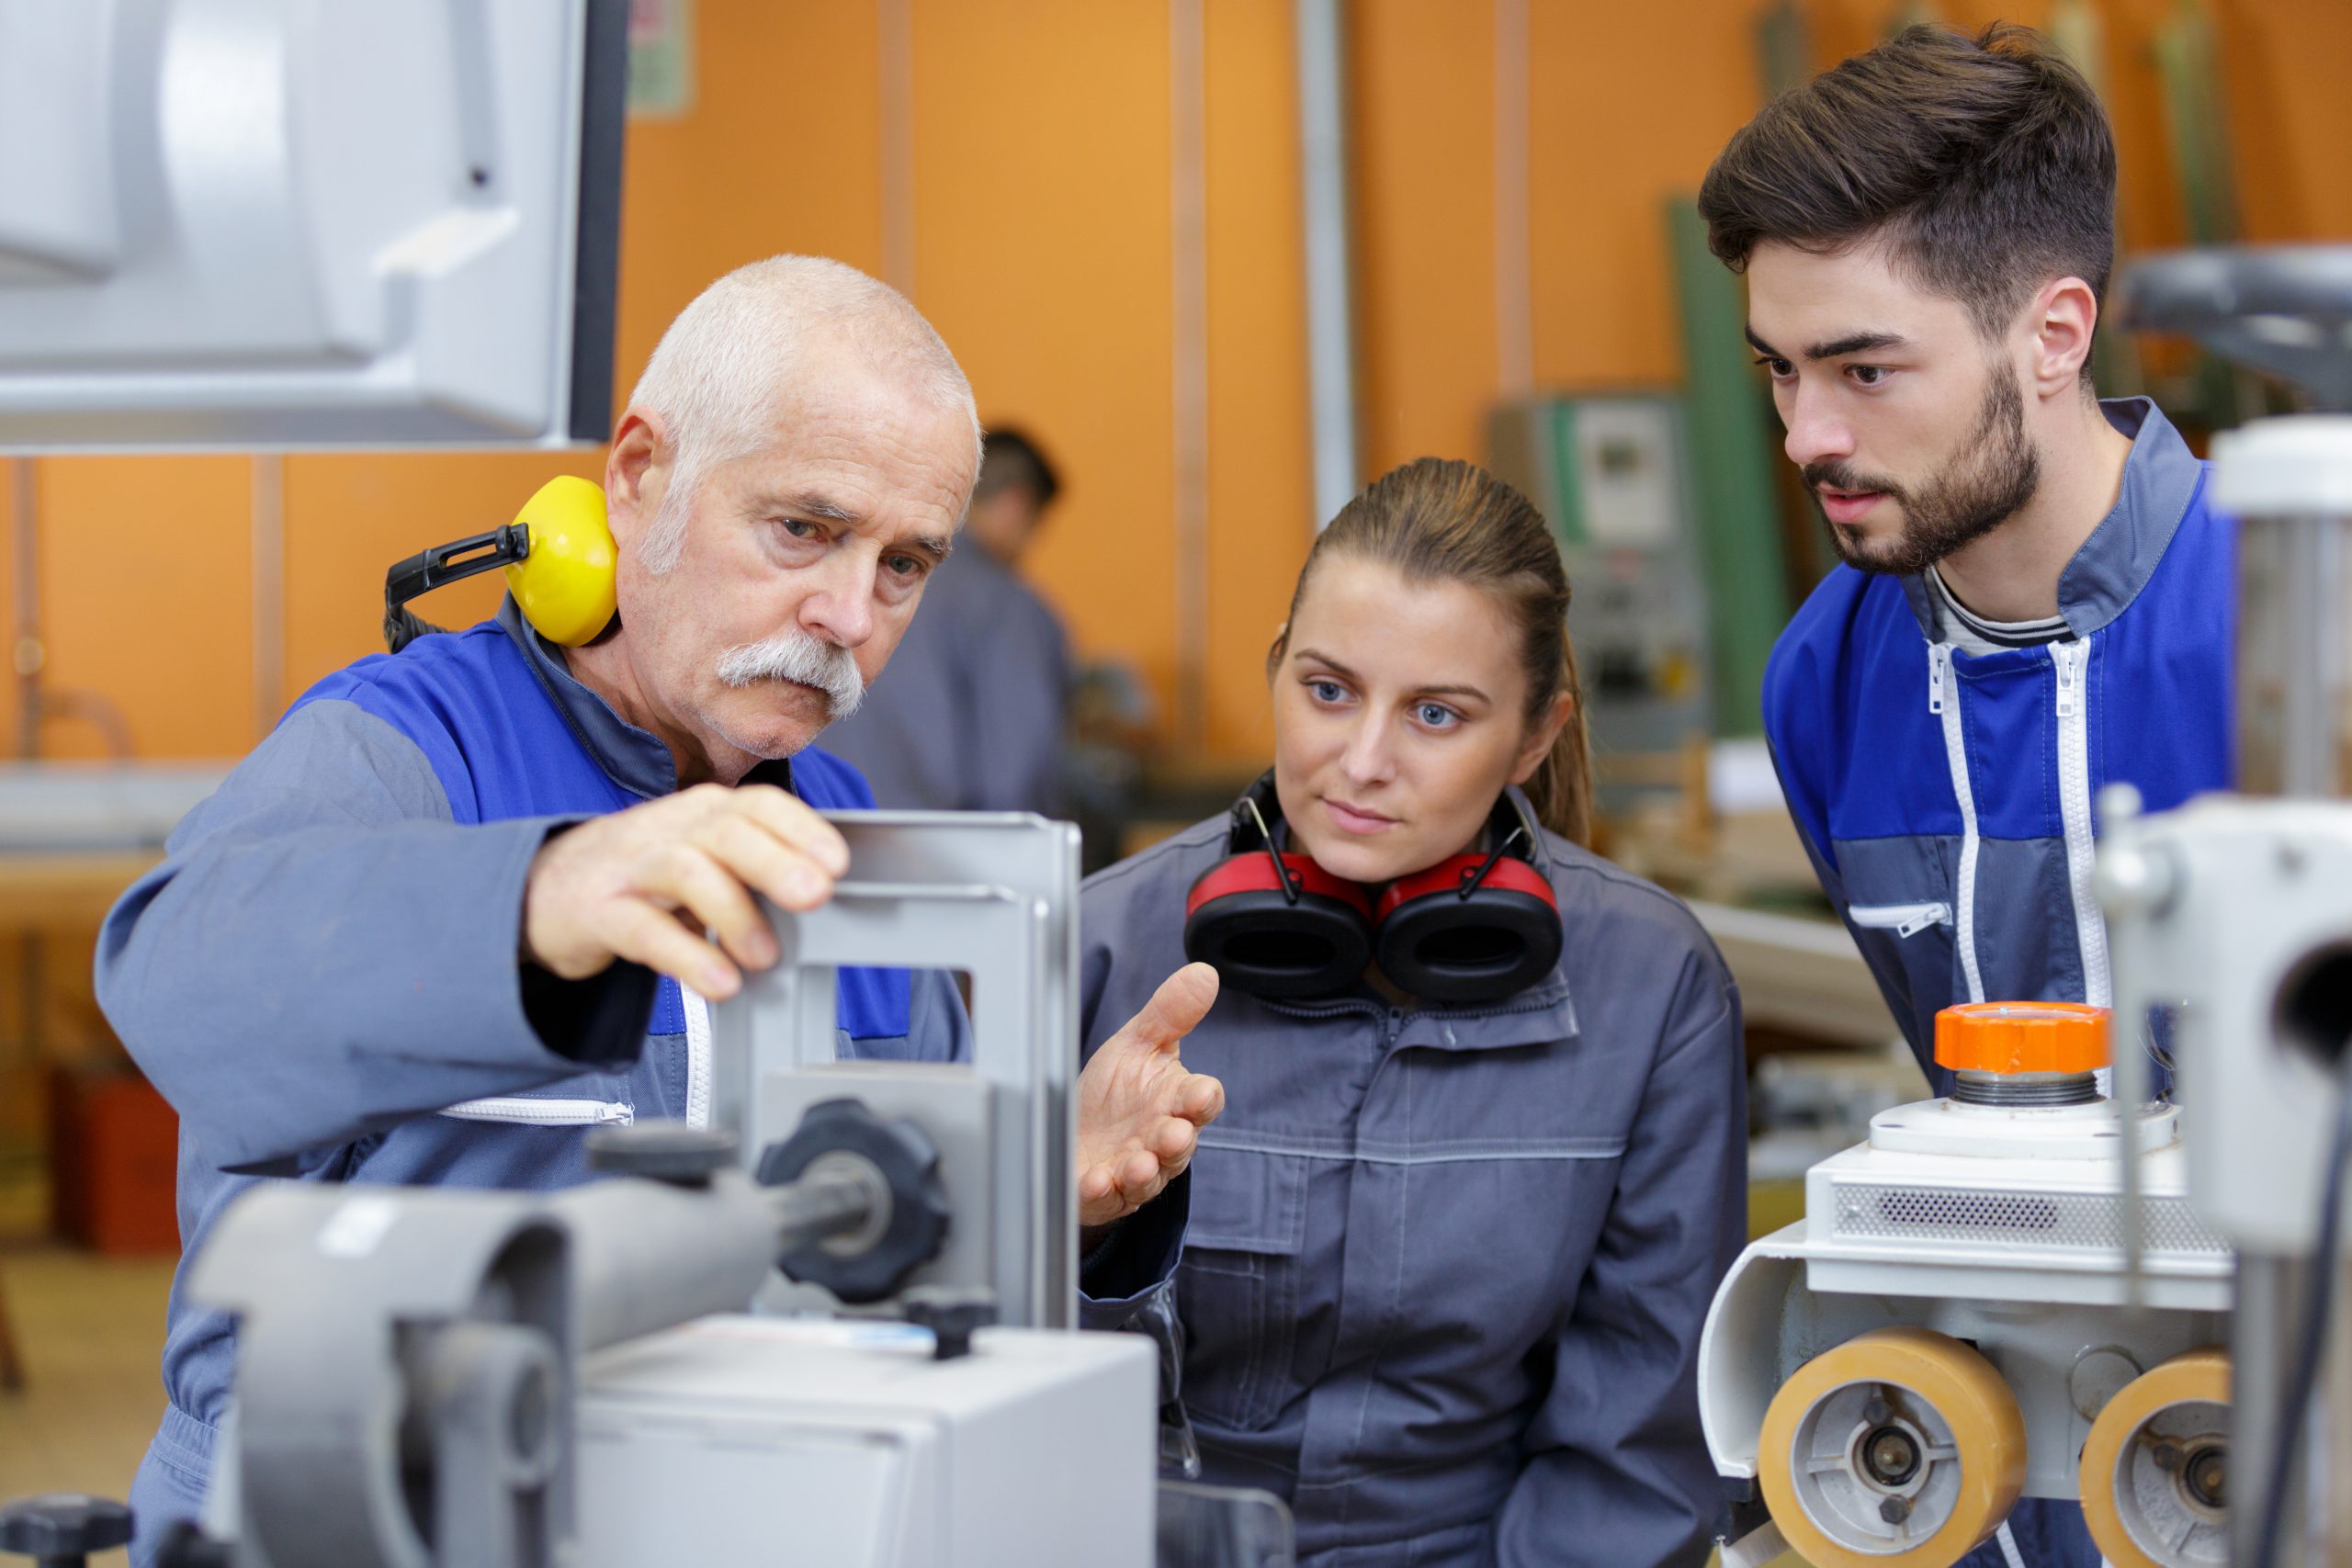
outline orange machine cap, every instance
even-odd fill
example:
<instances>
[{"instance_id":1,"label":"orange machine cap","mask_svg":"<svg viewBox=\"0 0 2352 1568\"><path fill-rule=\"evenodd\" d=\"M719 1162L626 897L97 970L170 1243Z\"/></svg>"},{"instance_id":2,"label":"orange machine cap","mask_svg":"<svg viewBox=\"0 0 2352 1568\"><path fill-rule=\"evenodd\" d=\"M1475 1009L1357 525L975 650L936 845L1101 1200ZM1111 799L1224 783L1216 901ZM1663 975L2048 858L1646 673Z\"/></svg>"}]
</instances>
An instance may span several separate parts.
<instances>
[{"instance_id":1,"label":"orange machine cap","mask_svg":"<svg viewBox=\"0 0 2352 1568\"><path fill-rule=\"evenodd\" d=\"M2109 1009L2078 1002L1984 1002L1949 1006L1936 1015L1935 1062L1947 1068L2007 1074L2041 1072L2087 1073L2109 1064Z\"/></svg>"}]
</instances>

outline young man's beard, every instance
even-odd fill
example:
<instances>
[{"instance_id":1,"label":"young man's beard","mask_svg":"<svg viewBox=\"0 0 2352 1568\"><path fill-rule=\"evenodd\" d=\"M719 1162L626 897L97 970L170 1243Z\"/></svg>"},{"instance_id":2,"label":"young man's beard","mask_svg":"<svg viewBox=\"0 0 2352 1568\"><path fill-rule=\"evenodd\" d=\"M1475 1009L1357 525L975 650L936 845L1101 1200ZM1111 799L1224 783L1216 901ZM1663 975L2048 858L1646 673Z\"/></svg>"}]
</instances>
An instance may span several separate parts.
<instances>
[{"instance_id":1,"label":"young man's beard","mask_svg":"<svg viewBox=\"0 0 2352 1568\"><path fill-rule=\"evenodd\" d=\"M1914 575L1993 531L2032 500L2039 484L2039 451L2025 438L2023 397L2013 371L1996 364L1970 439L1939 473L1913 489L1883 477L1861 474L1841 462L1827 460L1806 464L1802 471L1809 487L1826 486L1839 491L1881 492L1902 511L1903 526L1894 538L1872 541L1860 528L1830 524L1833 546L1844 562L1868 573Z\"/></svg>"}]
</instances>

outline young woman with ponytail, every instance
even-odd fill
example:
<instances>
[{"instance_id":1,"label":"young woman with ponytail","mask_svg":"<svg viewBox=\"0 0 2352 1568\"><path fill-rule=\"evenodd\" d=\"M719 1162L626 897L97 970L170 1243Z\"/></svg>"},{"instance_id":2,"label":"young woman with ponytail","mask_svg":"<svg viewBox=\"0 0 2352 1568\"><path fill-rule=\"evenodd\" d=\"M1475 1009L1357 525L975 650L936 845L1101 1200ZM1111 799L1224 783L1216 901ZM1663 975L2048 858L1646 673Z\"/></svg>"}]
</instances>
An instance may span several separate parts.
<instances>
[{"instance_id":1,"label":"young woman with ponytail","mask_svg":"<svg viewBox=\"0 0 2352 1568\"><path fill-rule=\"evenodd\" d=\"M1186 1066L1223 1079L1227 1105L1162 1203L1188 1203L1181 1260L1117 1254L1159 1226L1088 1236L1090 1269L1168 1280L1141 1323L1174 1338L1181 1403L1204 1480L1275 1491L1295 1511L1301 1563L1429 1568L1576 1562L1623 1568L1703 1562L1721 1495L1700 1430L1692 1377L1702 1317L1745 1231L1743 1062L1737 994L1709 939L1678 901L1584 850L1592 793L1580 690L1565 625L1570 589L1548 527L1524 497L1470 464L1423 459L1385 475L1346 507L1315 543L1268 660L1276 749L1271 774L1239 806L1089 880L1082 897L1081 1030L1089 1052L1136 1010L1200 934L1223 889L1258 880L1228 906L1281 923L1322 899L1340 928L1363 918L1374 957L1311 993L1214 952L1224 982L1214 1008L1183 1044ZM1474 980L1491 931L1440 936L1430 971L1393 957L1394 892L1435 867L1439 904L1479 887L1546 925L1534 957L1481 995ZM1262 949L1278 959L1316 944L1284 926Z\"/></svg>"}]
</instances>

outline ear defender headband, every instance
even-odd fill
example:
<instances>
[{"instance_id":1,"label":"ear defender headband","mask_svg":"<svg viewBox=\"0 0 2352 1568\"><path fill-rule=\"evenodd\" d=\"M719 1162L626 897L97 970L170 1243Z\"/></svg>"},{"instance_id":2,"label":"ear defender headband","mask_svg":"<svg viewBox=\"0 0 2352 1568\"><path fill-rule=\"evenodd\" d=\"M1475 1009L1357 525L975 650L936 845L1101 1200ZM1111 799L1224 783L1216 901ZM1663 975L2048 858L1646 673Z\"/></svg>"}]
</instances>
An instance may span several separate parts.
<instances>
[{"instance_id":1,"label":"ear defender headband","mask_svg":"<svg viewBox=\"0 0 2352 1568\"><path fill-rule=\"evenodd\" d=\"M1305 855L1278 851L1271 822L1282 819L1271 769L1234 805L1227 839L1227 858L1200 875L1188 894L1183 942L1187 959L1212 964L1223 982L1272 1000L1335 995L1361 975L1372 959L1373 902L1362 886L1332 875Z\"/></svg>"},{"instance_id":2,"label":"ear defender headband","mask_svg":"<svg viewBox=\"0 0 2352 1568\"><path fill-rule=\"evenodd\" d=\"M1332 996L1348 987L1375 958L1383 975L1417 998L1449 1003L1502 999L1542 979L1559 960L1564 940L1540 830L1510 791L1499 796L1487 822L1488 851L1459 854L1392 883L1374 897L1360 886L1331 874L1305 855L1279 850L1272 826L1281 816L1271 770L1235 805L1226 859L1198 877L1188 895L1183 942L1188 959L1213 964L1226 983L1264 998L1281 1000Z\"/></svg>"},{"instance_id":3,"label":"ear defender headband","mask_svg":"<svg viewBox=\"0 0 2352 1568\"><path fill-rule=\"evenodd\" d=\"M431 590L494 568L503 568L508 587L528 624L551 641L565 647L583 646L604 631L615 615L616 547L608 525L603 488L577 476L562 475L550 479L533 494L509 525L436 547L401 561L388 571L385 591L387 641L396 651L420 631L436 630L405 612L407 602Z\"/></svg>"}]
</instances>

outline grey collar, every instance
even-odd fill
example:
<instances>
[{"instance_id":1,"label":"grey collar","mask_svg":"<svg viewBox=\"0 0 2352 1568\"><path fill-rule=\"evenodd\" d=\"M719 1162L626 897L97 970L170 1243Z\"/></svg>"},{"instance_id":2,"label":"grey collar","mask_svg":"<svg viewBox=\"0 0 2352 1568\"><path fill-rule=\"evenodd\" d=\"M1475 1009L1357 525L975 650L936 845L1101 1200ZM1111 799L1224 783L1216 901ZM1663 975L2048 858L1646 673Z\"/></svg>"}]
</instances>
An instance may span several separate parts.
<instances>
[{"instance_id":1,"label":"grey collar","mask_svg":"<svg viewBox=\"0 0 2352 1568\"><path fill-rule=\"evenodd\" d=\"M528 626L511 594L502 604L494 618L519 650L581 745L616 784L641 798L652 799L676 792L675 763L665 744L657 737L626 721L598 694L572 675L560 650ZM743 782L774 783L790 791L793 785L788 758L759 762Z\"/></svg>"},{"instance_id":2,"label":"grey collar","mask_svg":"<svg viewBox=\"0 0 2352 1568\"><path fill-rule=\"evenodd\" d=\"M2058 589L2059 613L2075 637L2086 637L2113 621L2128 608L2154 572L2198 491L2204 468L2171 423L2149 398L2102 400L2100 408L2113 428L2133 438L2116 503L2063 570ZM1930 641L1946 640L1939 604L1922 573L1899 580L1922 631Z\"/></svg>"}]
</instances>

